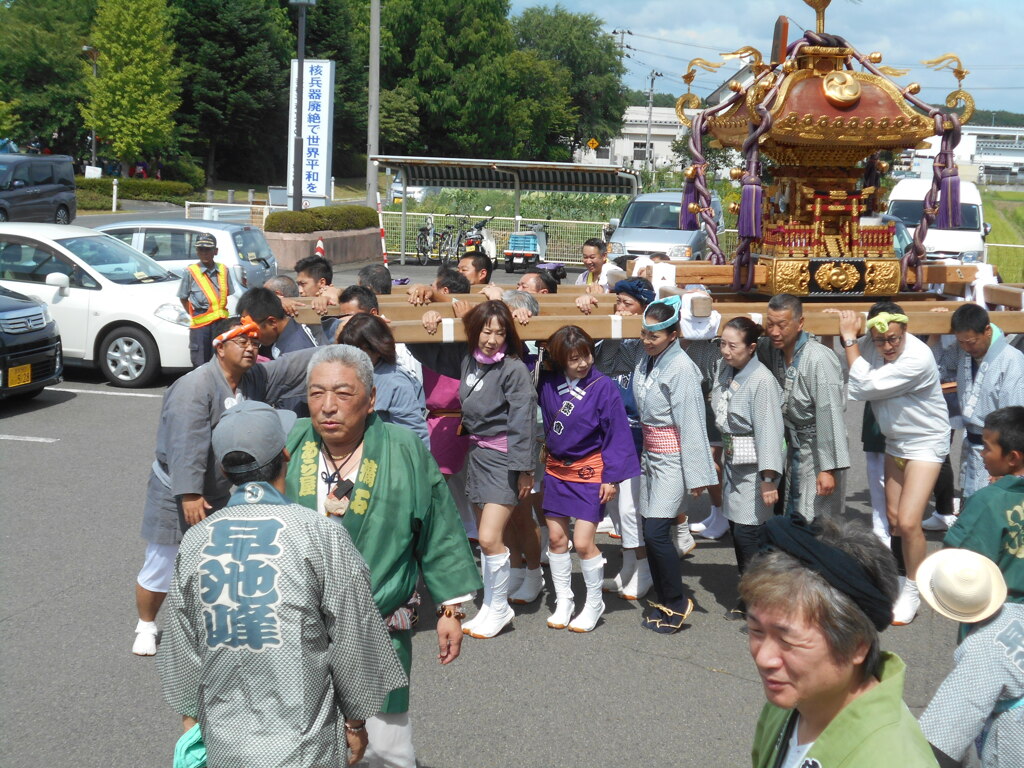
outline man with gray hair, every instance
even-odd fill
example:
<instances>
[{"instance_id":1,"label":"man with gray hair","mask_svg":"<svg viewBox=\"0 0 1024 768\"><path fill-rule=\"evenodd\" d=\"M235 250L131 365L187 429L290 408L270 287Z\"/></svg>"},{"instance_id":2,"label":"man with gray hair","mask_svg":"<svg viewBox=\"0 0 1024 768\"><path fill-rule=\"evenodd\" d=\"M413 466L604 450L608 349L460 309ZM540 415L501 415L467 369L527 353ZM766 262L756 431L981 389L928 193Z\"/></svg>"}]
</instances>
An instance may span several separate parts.
<instances>
[{"instance_id":1,"label":"man with gray hair","mask_svg":"<svg viewBox=\"0 0 1024 768\"><path fill-rule=\"evenodd\" d=\"M782 406L788 449L786 461L784 507L786 515L800 514L808 522L821 515L838 514L844 503L844 477L850 463L844 415L843 376L837 355L803 330L803 310L801 301L791 294L778 294L769 301L765 318L765 335L758 341L757 356L775 375L783 392Z\"/></svg>"},{"instance_id":2,"label":"man with gray hair","mask_svg":"<svg viewBox=\"0 0 1024 768\"><path fill-rule=\"evenodd\" d=\"M188 529L183 539L170 589L168 627L158 660L165 698L183 720L189 741L198 720L210 766L288 766L294 768L344 765L347 750L352 760L360 759L367 745L366 719L376 714L388 693L408 682L372 600L369 570L345 531L282 496L289 456L285 449L287 430L295 422L295 414L245 399L224 413L212 434L212 450L229 483L237 486L226 507Z\"/></svg>"},{"instance_id":3,"label":"man with gray hair","mask_svg":"<svg viewBox=\"0 0 1024 768\"><path fill-rule=\"evenodd\" d=\"M459 657L462 637L462 605L482 583L451 495L435 461L413 431L383 422L374 412L373 366L367 354L353 346L337 345L317 349L307 367L307 397L311 418L297 420L286 445L291 456L286 483L287 497L330 518L346 529L371 568L374 600L391 633L392 643L407 673L411 667L411 628L420 598L415 589L420 575L438 607L437 631L440 663L447 664ZM409 695L407 686L392 693L378 714L367 721L370 742L366 760L370 766L416 766L408 711Z\"/></svg>"}]
</instances>

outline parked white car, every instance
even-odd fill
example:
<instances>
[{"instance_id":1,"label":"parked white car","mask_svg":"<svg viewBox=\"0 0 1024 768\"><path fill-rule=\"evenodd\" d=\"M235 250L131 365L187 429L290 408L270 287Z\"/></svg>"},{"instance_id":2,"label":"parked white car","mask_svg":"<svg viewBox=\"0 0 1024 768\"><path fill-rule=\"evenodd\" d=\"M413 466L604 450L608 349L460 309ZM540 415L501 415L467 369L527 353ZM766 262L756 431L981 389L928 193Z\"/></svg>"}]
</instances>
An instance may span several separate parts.
<instances>
[{"instance_id":1,"label":"parked white car","mask_svg":"<svg viewBox=\"0 0 1024 768\"><path fill-rule=\"evenodd\" d=\"M191 367L188 348L189 320L176 296L180 279L149 258L115 238L84 227L50 224L0 223L0 285L46 303L61 330L63 353L66 363L97 367L113 386L136 387L147 386L160 371L184 370Z\"/></svg>"},{"instance_id":2,"label":"parked white car","mask_svg":"<svg viewBox=\"0 0 1024 768\"><path fill-rule=\"evenodd\" d=\"M957 229L941 229L933 225L929 228L924 240L927 259L955 260L964 263L986 262L985 239L992 228L984 220L982 200L976 185L970 182L960 181L960 201L961 223ZM889 196L887 213L903 221L912 237L923 215L924 199L931 186L931 179L903 179L896 184Z\"/></svg>"}]
</instances>

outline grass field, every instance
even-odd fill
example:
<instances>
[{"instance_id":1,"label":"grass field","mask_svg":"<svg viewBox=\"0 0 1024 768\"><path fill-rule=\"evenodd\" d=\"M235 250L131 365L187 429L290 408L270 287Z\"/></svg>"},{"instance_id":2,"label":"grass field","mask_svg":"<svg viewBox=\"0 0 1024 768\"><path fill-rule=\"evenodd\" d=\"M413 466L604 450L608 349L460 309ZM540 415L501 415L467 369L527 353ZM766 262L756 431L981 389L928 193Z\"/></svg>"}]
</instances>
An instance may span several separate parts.
<instances>
[{"instance_id":1,"label":"grass field","mask_svg":"<svg viewBox=\"0 0 1024 768\"><path fill-rule=\"evenodd\" d=\"M1005 282L1014 283L1024 282L1024 248L1006 248L999 245L1024 245L1024 192L1008 191L998 191L987 188L981 190L985 219L993 227L987 239L989 261L997 266L1000 274Z\"/></svg>"}]
</instances>

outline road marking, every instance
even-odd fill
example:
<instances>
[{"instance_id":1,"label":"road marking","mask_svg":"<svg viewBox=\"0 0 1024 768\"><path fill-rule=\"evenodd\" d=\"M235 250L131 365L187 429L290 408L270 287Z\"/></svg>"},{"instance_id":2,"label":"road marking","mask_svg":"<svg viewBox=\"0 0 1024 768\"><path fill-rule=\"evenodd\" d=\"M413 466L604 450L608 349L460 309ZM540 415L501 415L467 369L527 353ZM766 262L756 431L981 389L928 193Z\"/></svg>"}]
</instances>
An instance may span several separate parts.
<instances>
[{"instance_id":1,"label":"road marking","mask_svg":"<svg viewBox=\"0 0 1024 768\"><path fill-rule=\"evenodd\" d=\"M58 387L51 387L52 391L102 395L115 396L122 396L148 398L162 398L164 395L157 394L109 391L72 388Z\"/></svg>"},{"instance_id":2,"label":"road marking","mask_svg":"<svg viewBox=\"0 0 1024 768\"><path fill-rule=\"evenodd\" d=\"M27 442L52 443L58 442L60 439L25 436L10 435L0 434L0 440L24 441Z\"/></svg>"}]
</instances>

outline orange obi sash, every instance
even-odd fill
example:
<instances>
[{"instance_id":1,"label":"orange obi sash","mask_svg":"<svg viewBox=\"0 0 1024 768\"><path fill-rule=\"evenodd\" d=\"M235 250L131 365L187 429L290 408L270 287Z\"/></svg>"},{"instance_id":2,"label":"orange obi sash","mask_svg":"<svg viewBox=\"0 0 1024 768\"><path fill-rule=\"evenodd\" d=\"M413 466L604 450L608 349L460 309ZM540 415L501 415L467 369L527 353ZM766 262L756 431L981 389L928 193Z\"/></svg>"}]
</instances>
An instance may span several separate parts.
<instances>
[{"instance_id":1,"label":"orange obi sash","mask_svg":"<svg viewBox=\"0 0 1024 768\"><path fill-rule=\"evenodd\" d=\"M644 449L652 453L670 454L675 453L681 453L681 447L679 431L676 427L657 427L641 424Z\"/></svg>"},{"instance_id":2,"label":"orange obi sash","mask_svg":"<svg viewBox=\"0 0 1024 768\"><path fill-rule=\"evenodd\" d=\"M567 482L602 483L604 463L600 450L572 462L565 462L554 458L549 454L546 461L545 473Z\"/></svg>"}]
</instances>

